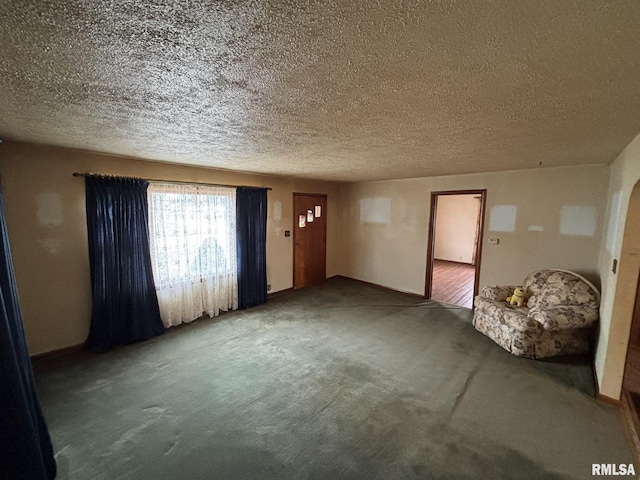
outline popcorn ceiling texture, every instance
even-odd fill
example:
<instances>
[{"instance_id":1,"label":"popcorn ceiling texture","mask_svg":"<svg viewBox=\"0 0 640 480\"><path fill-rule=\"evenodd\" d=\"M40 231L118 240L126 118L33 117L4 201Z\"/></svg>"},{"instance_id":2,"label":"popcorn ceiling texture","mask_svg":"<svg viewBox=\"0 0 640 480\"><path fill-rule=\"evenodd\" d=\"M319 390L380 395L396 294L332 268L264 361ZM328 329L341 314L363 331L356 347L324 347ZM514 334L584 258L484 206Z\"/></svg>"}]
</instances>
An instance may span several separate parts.
<instances>
[{"instance_id":1,"label":"popcorn ceiling texture","mask_svg":"<svg viewBox=\"0 0 640 480\"><path fill-rule=\"evenodd\" d=\"M454 174L525 168L611 162L640 130L640 2L634 1L370 1L244 1L130 0L105 2L72 0L64 1L5 1L0 19L0 137L150 159L254 172L341 181L369 180Z\"/></svg>"}]
</instances>

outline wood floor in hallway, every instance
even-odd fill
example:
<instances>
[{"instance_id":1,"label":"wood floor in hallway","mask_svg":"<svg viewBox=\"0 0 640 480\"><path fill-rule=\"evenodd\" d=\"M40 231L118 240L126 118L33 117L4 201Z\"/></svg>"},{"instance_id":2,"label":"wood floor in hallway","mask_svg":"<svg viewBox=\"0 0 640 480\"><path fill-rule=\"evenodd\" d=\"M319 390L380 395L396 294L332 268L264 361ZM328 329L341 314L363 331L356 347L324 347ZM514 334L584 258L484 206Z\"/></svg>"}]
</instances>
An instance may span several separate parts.
<instances>
[{"instance_id":1,"label":"wood floor in hallway","mask_svg":"<svg viewBox=\"0 0 640 480\"><path fill-rule=\"evenodd\" d=\"M432 281L432 292L431 299L445 303L470 308L472 308L475 273L475 267L472 265L441 260L434 260L433 276Z\"/></svg>"}]
</instances>

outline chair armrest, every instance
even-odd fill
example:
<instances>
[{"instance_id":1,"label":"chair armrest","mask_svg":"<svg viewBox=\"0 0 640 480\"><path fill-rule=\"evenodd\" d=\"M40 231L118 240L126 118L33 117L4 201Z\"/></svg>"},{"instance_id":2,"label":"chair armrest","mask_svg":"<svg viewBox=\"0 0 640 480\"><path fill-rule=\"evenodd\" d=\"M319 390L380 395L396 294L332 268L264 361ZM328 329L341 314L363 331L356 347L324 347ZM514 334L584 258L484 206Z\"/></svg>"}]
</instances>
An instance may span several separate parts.
<instances>
[{"instance_id":1,"label":"chair armrest","mask_svg":"<svg viewBox=\"0 0 640 480\"><path fill-rule=\"evenodd\" d=\"M507 298L513 294L516 286L485 286L481 291L480 296L484 297L491 300L499 302L505 302Z\"/></svg>"},{"instance_id":2,"label":"chair armrest","mask_svg":"<svg viewBox=\"0 0 640 480\"><path fill-rule=\"evenodd\" d=\"M533 319L527 316L527 314L514 308L504 307L502 314L503 322L513 330L524 332L537 332L541 330L541 325Z\"/></svg>"},{"instance_id":3,"label":"chair armrest","mask_svg":"<svg viewBox=\"0 0 640 480\"><path fill-rule=\"evenodd\" d=\"M591 307L583 306L557 306L557 307L542 309L538 307L532 308L529 312L529 316L540 324L546 330L563 330L589 327L598 320L599 316L598 310Z\"/></svg>"}]
</instances>

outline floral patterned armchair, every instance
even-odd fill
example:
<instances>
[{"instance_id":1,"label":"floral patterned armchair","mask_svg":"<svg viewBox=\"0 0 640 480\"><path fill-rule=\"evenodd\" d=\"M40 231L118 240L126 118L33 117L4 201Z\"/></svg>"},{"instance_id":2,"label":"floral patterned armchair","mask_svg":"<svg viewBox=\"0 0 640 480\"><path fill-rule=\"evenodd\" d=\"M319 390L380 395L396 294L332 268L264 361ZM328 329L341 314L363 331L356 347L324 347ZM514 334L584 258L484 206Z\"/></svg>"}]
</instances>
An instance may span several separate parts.
<instances>
[{"instance_id":1,"label":"floral patterned armchair","mask_svg":"<svg viewBox=\"0 0 640 480\"><path fill-rule=\"evenodd\" d=\"M599 306L600 298L598 290L587 280L575 273L563 270L541 270L530 274L526 277L522 286L526 289L528 300L526 306L519 307L506 303L507 297L513 294L515 286L484 287L474 301L475 308L473 322L475 328L514 355L537 359L559 355L586 353L590 350L593 328L599 317Z\"/></svg>"}]
</instances>

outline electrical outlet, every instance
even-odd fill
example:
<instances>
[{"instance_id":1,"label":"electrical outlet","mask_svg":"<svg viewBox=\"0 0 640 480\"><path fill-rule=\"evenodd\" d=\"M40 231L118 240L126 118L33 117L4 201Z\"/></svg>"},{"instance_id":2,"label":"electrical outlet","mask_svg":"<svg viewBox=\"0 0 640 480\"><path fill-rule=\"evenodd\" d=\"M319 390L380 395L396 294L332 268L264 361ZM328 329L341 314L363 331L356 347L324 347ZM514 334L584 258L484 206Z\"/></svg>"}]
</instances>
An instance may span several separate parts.
<instances>
[{"instance_id":1,"label":"electrical outlet","mask_svg":"<svg viewBox=\"0 0 640 480\"><path fill-rule=\"evenodd\" d=\"M271 291L271 286L269 283L267 286L267 291Z\"/></svg>"},{"instance_id":2,"label":"electrical outlet","mask_svg":"<svg viewBox=\"0 0 640 480\"><path fill-rule=\"evenodd\" d=\"M499 243L499 238L489 238L488 240L488 244L491 245L498 245Z\"/></svg>"}]
</instances>

